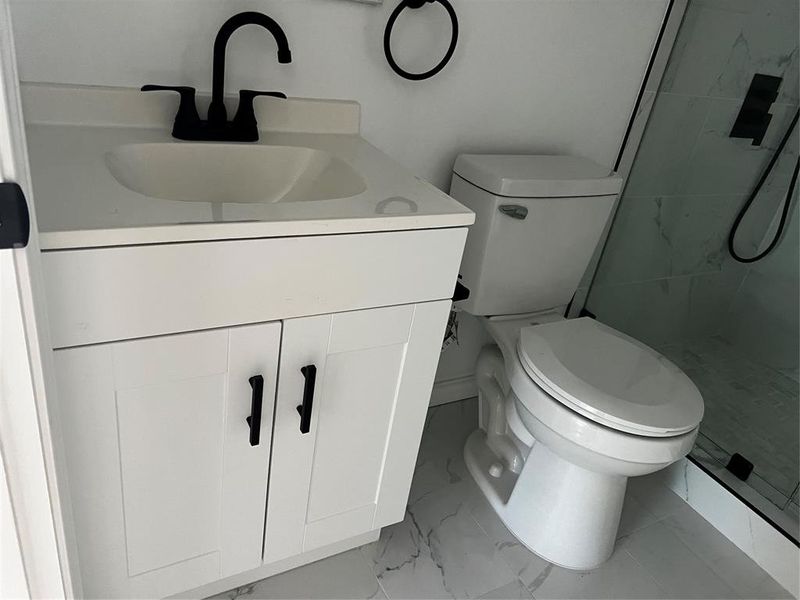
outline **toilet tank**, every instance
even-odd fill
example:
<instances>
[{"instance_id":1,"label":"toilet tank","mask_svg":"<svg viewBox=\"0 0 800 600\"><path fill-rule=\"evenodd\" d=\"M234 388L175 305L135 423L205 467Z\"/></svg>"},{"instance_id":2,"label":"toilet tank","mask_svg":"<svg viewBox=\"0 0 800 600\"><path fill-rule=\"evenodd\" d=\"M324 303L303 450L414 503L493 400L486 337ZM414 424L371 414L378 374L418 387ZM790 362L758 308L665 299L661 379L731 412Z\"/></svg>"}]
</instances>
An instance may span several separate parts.
<instances>
[{"instance_id":1,"label":"toilet tank","mask_svg":"<svg viewBox=\"0 0 800 600\"><path fill-rule=\"evenodd\" d=\"M539 311L566 305L571 299L599 241L622 185L622 178L608 168L582 158L546 155L460 155L455 162L450 195L475 212L476 220L469 232L461 266L460 281L470 292L469 297L457 306L474 315L502 315Z\"/></svg>"}]
</instances>

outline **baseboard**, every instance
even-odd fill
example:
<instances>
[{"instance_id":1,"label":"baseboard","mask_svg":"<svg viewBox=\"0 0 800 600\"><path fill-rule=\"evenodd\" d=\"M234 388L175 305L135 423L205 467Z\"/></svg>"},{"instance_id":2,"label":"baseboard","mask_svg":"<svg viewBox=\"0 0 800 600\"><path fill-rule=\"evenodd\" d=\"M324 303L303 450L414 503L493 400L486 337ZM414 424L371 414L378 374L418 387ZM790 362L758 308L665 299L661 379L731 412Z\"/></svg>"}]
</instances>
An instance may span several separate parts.
<instances>
[{"instance_id":1,"label":"baseboard","mask_svg":"<svg viewBox=\"0 0 800 600\"><path fill-rule=\"evenodd\" d=\"M800 593L799 569L800 561L800 549L797 545L757 512L724 487L712 476L688 459L683 459L662 472L663 483L685 501L698 513L747 555L796 598Z\"/></svg>"},{"instance_id":2,"label":"baseboard","mask_svg":"<svg viewBox=\"0 0 800 600\"><path fill-rule=\"evenodd\" d=\"M478 391L474 375L469 375L435 382L433 388L430 400L430 407L466 399L477 396Z\"/></svg>"},{"instance_id":3,"label":"baseboard","mask_svg":"<svg viewBox=\"0 0 800 600\"><path fill-rule=\"evenodd\" d=\"M174 598L190 599L205 598L287 571L372 542L378 539L380 532L380 528L336 543L276 562L264 565L255 569L234 575L188 591L169 597Z\"/></svg>"}]
</instances>

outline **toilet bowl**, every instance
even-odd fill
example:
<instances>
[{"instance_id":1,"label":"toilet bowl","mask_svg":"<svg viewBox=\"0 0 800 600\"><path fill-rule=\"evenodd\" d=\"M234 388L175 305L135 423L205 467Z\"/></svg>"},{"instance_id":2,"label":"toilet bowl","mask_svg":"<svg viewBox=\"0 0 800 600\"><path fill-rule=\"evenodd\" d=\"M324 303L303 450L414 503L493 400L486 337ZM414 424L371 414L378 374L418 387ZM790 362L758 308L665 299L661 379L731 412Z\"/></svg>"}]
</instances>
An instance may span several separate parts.
<instances>
[{"instance_id":1,"label":"toilet bowl","mask_svg":"<svg viewBox=\"0 0 800 600\"><path fill-rule=\"evenodd\" d=\"M530 325L531 317L486 323L498 346L485 346L478 360L478 381L483 427L469 436L464 453L469 471L502 521L526 547L549 561L570 569L589 570L606 561L613 551L628 478L662 470L688 453L694 442L704 406L695 385L677 367L651 349L591 319L564 320L551 313L549 323ZM581 407L563 399L580 389ZM594 361L587 361L591 352L600 352ZM538 372L527 365L533 359Z\"/></svg>"},{"instance_id":2,"label":"toilet bowl","mask_svg":"<svg viewBox=\"0 0 800 600\"><path fill-rule=\"evenodd\" d=\"M468 235L459 280L469 296L456 306L482 319L495 343L482 349L476 365L481 427L469 436L463 453L470 473L507 528L530 550L551 562L570 569L589 570L601 564L613 553L628 478L653 473L679 460L692 449L703 413L703 400L694 383L676 366L648 346L591 318L565 319L564 314L599 240L623 183L615 173L588 160L561 156L462 155L456 161L450 194L476 212L476 222Z\"/></svg>"}]
</instances>

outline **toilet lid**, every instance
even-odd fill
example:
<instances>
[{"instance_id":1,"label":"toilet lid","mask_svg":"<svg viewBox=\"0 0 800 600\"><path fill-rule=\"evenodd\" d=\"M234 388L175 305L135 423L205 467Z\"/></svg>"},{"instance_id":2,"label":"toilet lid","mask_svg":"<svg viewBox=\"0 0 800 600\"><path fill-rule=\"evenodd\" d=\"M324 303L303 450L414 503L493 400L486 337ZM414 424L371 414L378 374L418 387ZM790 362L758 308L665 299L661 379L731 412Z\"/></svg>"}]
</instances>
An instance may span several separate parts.
<instances>
[{"instance_id":1,"label":"toilet lid","mask_svg":"<svg viewBox=\"0 0 800 600\"><path fill-rule=\"evenodd\" d=\"M517 348L520 361L528 375L550 395L570 408L595 421L615 429L640 435L663 437L685 433L697 427L703 415L704 407L702 396L692 381L673 363L647 346L593 319L586 317L526 327L521 330Z\"/></svg>"}]
</instances>

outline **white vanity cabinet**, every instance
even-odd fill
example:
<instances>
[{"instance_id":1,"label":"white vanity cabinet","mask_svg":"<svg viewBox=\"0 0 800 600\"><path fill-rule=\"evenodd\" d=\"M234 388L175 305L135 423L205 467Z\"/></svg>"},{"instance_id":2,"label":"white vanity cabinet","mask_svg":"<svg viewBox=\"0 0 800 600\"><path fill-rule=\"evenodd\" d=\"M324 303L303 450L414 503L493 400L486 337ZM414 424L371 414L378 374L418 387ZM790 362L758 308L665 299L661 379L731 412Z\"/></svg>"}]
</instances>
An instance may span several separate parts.
<instances>
[{"instance_id":1,"label":"white vanity cabinet","mask_svg":"<svg viewBox=\"0 0 800 600\"><path fill-rule=\"evenodd\" d=\"M57 479L64 498L65 543L77 596L104 598L207 597L378 539L380 528L403 519L423 426L472 212L441 191L406 170L359 135L360 108L356 102L293 98L258 106L264 136L255 144L199 144L171 138L175 107L171 99L133 89L35 85L22 88L38 223L44 298L57 378L56 393L48 394L48 410L58 452ZM260 424L251 417L261 398Z\"/></svg>"},{"instance_id":2,"label":"white vanity cabinet","mask_svg":"<svg viewBox=\"0 0 800 600\"><path fill-rule=\"evenodd\" d=\"M260 565L281 326L276 322L59 350L55 354L64 442L84 593L88 597L156 597L178 592ZM247 419L260 402L260 422L251 429Z\"/></svg>"},{"instance_id":3,"label":"white vanity cabinet","mask_svg":"<svg viewBox=\"0 0 800 600\"><path fill-rule=\"evenodd\" d=\"M62 349L55 352L65 444L84 591L87 597L159 597L180 592L363 534L402 520L450 303L446 300L291 319L275 322Z\"/></svg>"},{"instance_id":4,"label":"white vanity cabinet","mask_svg":"<svg viewBox=\"0 0 800 600\"><path fill-rule=\"evenodd\" d=\"M211 595L371 541L383 526L402 521L467 229L439 229L58 250L44 252L42 257L59 388L58 403L83 595L89 597L162 597L175 594ZM250 378L263 377L259 440L252 446L249 424L255 392Z\"/></svg>"},{"instance_id":5,"label":"white vanity cabinet","mask_svg":"<svg viewBox=\"0 0 800 600\"><path fill-rule=\"evenodd\" d=\"M285 320L281 357L265 540L265 563L286 558L400 521L404 513L450 301L440 301ZM300 413L304 398L309 400L309 366L317 370L309 426L303 431Z\"/></svg>"}]
</instances>

